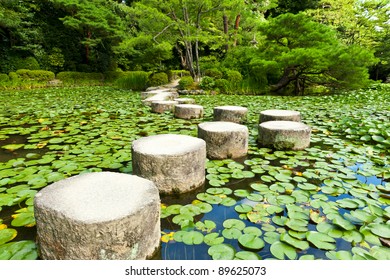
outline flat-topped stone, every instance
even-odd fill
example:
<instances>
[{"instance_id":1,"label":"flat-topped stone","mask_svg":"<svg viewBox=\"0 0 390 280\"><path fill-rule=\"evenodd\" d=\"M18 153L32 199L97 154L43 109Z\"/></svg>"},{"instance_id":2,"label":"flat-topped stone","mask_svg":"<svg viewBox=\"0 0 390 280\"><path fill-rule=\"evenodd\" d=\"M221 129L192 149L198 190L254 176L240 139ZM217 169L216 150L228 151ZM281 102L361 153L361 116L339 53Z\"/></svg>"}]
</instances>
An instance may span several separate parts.
<instances>
[{"instance_id":1,"label":"flat-topped stone","mask_svg":"<svg viewBox=\"0 0 390 280\"><path fill-rule=\"evenodd\" d=\"M217 122L208 122L202 123L198 125L198 137L206 141L207 157L210 159L216 159L237 158L242 157L246 155L248 151L248 140L249 134L248 129L246 126L231 122L225 122L219 121Z\"/></svg>"},{"instance_id":2,"label":"flat-topped stone","mask_svg":"<svg viewBox=\"0 0 390 280\"><path fill-rule=\"evenodd\" d=\"M266 110L261 112L260 111L259 123L261 123L269 121L292 121L299 122L301 121L301 117L300 112L291 110Z\"/></svg>"},{"instance_id":3,"label":"flat-topped stone","mask_svg":"<svg viewBox=\"0 0 390 280\"><path fill-rule=\"evenodd\" d=\"M203 106L199 105L191 104L179 104L174 106L174 116L178 118L185 119L195 119L202 118L203 116Z\"/></svg>"},{"instance_id":4,"label":"flat-topped stone","mask_svg":"<svg viewBox=\"0 0 390 280\"><path fill-rule=\"evenodd\" d=\"M159 113L163 113L167 111L173 111L175 105L179 103L176 101L153 101L151 104L151 108L152 112Z\"/></svg>"},{"instance_id":5,"label":"flat-topped stone","mask_svg":"<svg viewBox=\"0 0 390 280\"><path fill-rule=\"evenodd\" d=\"M153 91L148 93L154 93L151 96L143 100L142 101L143 104L149 106L151 106L152 102L157 101L161 101L172 100L177 97L177 93L168 91L166 90L162 90L158 91Z\"/></svg>"},{"instance_id":6,"label":"flat-topped stone","mask_svg":"<svg viewBox=\"0 0 390 280\"><path fill-rule=\"evenodd\" d=\"M182 193L190 191L203 185L205 181L205 170L206 148L206 144L203 140L193 137L184 135L164 134L141 138L132 142L132 157L133 173L150 180L154 182L161 193Z\"/></svg>"},{"instance_id":7,"label":"flat-topped stone","mask_svg":"<svg viewBox=\"0 0 390 280\"><path fill-rule=\"evenodd\" d=\"M248 109L244 107L240 106L220 106L214 108L214 121L224 121L238 123L245 123L247 119L247 115Z\"/></svg>"},{"instance_id":8,"label":"flat-topped stone","mask_svg":"<svg viewBox=\"0 0 390 280\"><path fill-rule=\"evenodd\" d=\"M259 124L259 130L258 141L262 146L274 148L278 150L301 150L306 148L310 146L310 142L311 128L305 124L300 122L288 121L270 121Z\"/></svg>"},{"instance_id":9,"label":"flat-topped stone","mask_svg":"<svg viewBox=\"0 0 390 280\"><path fill-rule=\"evenodd\" d=\"M178 104L194 104L195 102L196 101L192 98L177 98L173 100L178 102Z\"/></svg>"},{"instance_id":10,"label":"flat-topped stone","mask_svg":"<svg viewBox=\"0 0 390 280\"><path fill-rule=\"evenodd\" d=\"M87 260L96 259L145 259L152 256L159 246L160 232L160 200L158 190L153 182L136 176L111 172L98 172L74 176L49 185L36 194L34 205L40 255L42 259L81 259Z\"/></svg>"}]
</instances>

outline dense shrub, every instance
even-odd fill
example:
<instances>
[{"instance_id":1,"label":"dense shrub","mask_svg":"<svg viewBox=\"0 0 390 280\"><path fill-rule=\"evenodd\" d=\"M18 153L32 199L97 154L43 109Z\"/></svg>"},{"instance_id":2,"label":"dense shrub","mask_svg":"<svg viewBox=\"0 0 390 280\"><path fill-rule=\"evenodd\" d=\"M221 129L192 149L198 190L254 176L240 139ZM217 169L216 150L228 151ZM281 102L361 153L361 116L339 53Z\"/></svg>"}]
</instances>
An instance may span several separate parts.
<instances>
[{"instance_id":1,"label":"dense shrub","mask_svg":"<svg viewBox=\"0 0 390 280\"><path fill-rule=\"evenodd\" d=\"M215 79L219 79L223 78L223 73L219 70L215 68L210 68L212 69L206 69L204 75L207 76L211 77Z\"/></svg>"},{"instance_id":2,"label":"dense shrub","mask_svg":"<svg viewBox=\"0 0 390 280\"><path fill-rule=\"evenodd\" d=\"M194 81L192 77L190 76L186 76L182 77L179 81L178 88L182 90L189 89L194 85Z\"/></svg>"},{"instance_id":3,"label":"dense shrub","mask_svg":"<svg viewBox=\"0 0 390 280\"><path fill-rule=\"evenodd\" d=\"M123 74L120 78L116 80L115 85L120 88L125 89L130 89L136 91L142 91L146 89L147 87L148 82L149 78L149 73L144 71L131 71L129 72L123 72Z\"/></svg>"},{"instance_id":4,"label":"dense shrub","mask_svg":"<svg viewBox=\"0 0 390 280\"><path fill-rule=\"evenodd\" d=\"M114 82L121 77L125 75L123 74L126 72L120 71L109 71L104 73L104 80L107 82Z\"/></svg>"},{"instance_id":5,"label":"dense shrub","mask_svg":"<svg viewBox=\"0 0 390 280\"><path fill-rule=\"evenodd\" d=\"M234 87L238 87L241 82L242 82L243 78L240 72L239 72L235 70L227 70L225 74L226 78Z\"/></svg>"},{"instance_id":6,"label":"dense shrub","mask_svg":"<svg viewBox=\"0 0 390 280\"><path fill-rule=\"evenodd\" d=\"M14 67L12 67L16 70L21 69L35 70L39 70L40 68L40 66L37 60L33 57L28 57L26 58L15 58L14 61Z\"/></svg>"},{"instance_id":7,"label":"dense shrub","mask_svg":"<svg viewBox=\"0 0 390 280\"><path fill-rule=\"evenodd\" d=\"M101 73L88 73L80 72L68 71L64 71L66 72L61 72L56 75L56 78L62 81L64 84L69 85L97 85L102 83L103 79L103 74Z\"/></svg>"},{"instance_id":8,"label":"dense shrub","mask_svg":"<svg viewBox=\"0 0 390 280\"><path fill-rule=\"evenodd\" d=\"M201 81L200 84L201 89L207 90L211 90L215 88L215 79L211 77L207 76L204 76Z\"/></svg>"},{"instance_id":9,"label":"dense shrub","mask_svg":"<svg viewBox=\"0 0 390 280\"><path fill-rule=\"evenodd\" d=\"M160 72L161 73L156 73L152 74L149 78L148 85L151 86L158 86L168 84L168 75L166 73Z\"/></svg>"},{"instance_id":10,"label":"dense shrub","mask_svg":"<svg viewBox=\"0 0 390 280\"><path fill-rule=\"evenodd\" d=\"M215 88L219 90L220 93L229 93L231 90L231 84L228 80L224 79L219 79L215 80Z\"/></svg>"},{"instance_id":11,"label":"dense shrub","mask_svg":"<svg viewBox=\"0 0 390 280\"><path fill-rule=\"evenodd\" d=\"M9 82L9 80L10 80L8 75L6 74L0 73L0 83Z\"/></svg>"},{"instance_id":12,"label":"dense shrub","mask_svg":"<svg viewBox=\"0 0 390 280\"><path fill-rule=\"evenodd\" d=\"M10 77L8 78L12 81L16 81L20 79L19 78L16 72L10 72L8 76Z\"/></svg>"},{"instance_id":13,"label":"dense shrub","mask_svg":"<svg viewBox=\"0 0 390 280\"><path fill-rule=\"evenodd\" d=\"M171 75L171 80L173 80L181 78L186 76L190 76L190 72L186 70L171 70L168 72L170 72L172 76Z\"/></svg>"},{"instance_id":14,"label":"dense shrub","mask_svg":"<svg viewBox=\"0 0 390 280\"><path fill-rule=\"evenodd\" d=\"M28 80L41 81L41 82L45 81L49 81L54 79L55 78L55 74L53 72L44 70L32 70L24 69L20 69L16 71L16 73L20 79Z\"/></svg>"}]
</instances>

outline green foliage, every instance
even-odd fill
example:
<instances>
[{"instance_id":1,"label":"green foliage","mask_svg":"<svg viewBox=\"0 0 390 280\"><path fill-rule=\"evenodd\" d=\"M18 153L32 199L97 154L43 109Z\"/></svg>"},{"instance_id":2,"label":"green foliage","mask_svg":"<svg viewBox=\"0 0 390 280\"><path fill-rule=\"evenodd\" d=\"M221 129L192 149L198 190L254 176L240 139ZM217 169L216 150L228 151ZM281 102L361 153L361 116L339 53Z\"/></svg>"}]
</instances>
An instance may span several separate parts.
<instances>
[{"instance_id":1,"label":"green foliage","mask_svg":"<svg viewBox=\"0 0 390 280\"><path fill-rule=\"evenodd\" d=\"M31 80L40 81L40 82L53 80L55 78L55 74L54 73L50 71L40 70L34 70L20 69L16 71L16 73L21 80Z\"/></svg>"},{"instance_id":2,"label":"green foliage","mask_svg":"<svg viewBox=\"0 0 390 280\"><path fill-rule=\"evenodd\" d=\"M20 58L15 60L14 66L15 70L22 69L35 70L39 70L40 68L38 61L33 57L28 57L26 58Z\"/></svg>"},{"instance_id":3,"label":"green foliage","mask_svg":"<svg viewBox=\"0 0 390 280\"><path fill-rule=\"evenodd\" d=\"M229 93L231 89L231 84L228 80L224 79L219 79L215 80L215 88L218 89L220 93Z\"/></svg>"},{"instance_id":4,"label":"green foliage","mask_svg":"<svg viewBox=\"0 0 390 280\"><path fill-rule=\"evenodd\" d=\"M194 79L190 76L185 76L180 79L178 84L178 88L182 90L189 89L194 85Z\"/></svg>"},{"instance_id":5,"label":"green foliage","mask_svg":"<svg viewBox=\"0 0 390 280\"><path fill-rule=\"evenodd\" d=\"M149 72L139 71L130 71L128 72L124 72L119 79L116 80L115 85L120 88L123 89L130 89L136 91L142 91L146 89L148 85L149 76Z\"/></svg>"},{"instance_id":6,"label":"green foliage","mask_svg":"<svg viewBox=\"0 0 390 280\"><path fill-rule=\"evenodd\" d=\"M56 78L60 80L66 85L98 85L102 83L103 81L103 74L101 73L88 73L82 72L64 71L66 72L61 72L56 75Z\"/></svg>"},{"instance_id":7,"label":"green foliage","mask_svg":"<svg viewBox=\"0 0 390 280\"><path fill-rule=\"evenodd\" d=\"M187 70L169 70L169 71L171 74L173 80L181 78L185 76L190 76L190 72Z\"/></svg>"},{"instance_id":8,"label":"green foliage","mask_svg":"<svg viewBox=\"0 0 390 280\"><path fill-rule=\"evenodd\" d=\"M205 77L202 77L201 81L199 85L200 85L201 89L207 90L211 90L215 88L215 79L213 77L207 76L203 76Z\"/></svg>"},{"instance_id":9,"label":"green foliage","mask_svg":"<svg viewBox=\"0 0 390 280\"><path fill-rule=\"evenodd\" d=\"M8 82L10 79L8 75L6 74L0 73L0 83Z\"/></svg>"},{"instance_id":10,"label":"green foliage","mask_svg":"<svg viewBox=\"0 0 390 280\"><path fill-rule=\"evenodd\" d=\"M241 83L243 79L243 78L240 72L235 70L228 70L225 72L225 76L226 78L235 89L239 88Z\"/></svg>"},{"instance_id":11,"label":"green foliage","mask_svg":"<svg viewBox=\"0 0 390 280\"><path fill-rule=\"evenodd\" d=\"M168 75L166 73L160 72L161 73L156 73L152 74L149 78L148 85L151 86L158 86L168 84L169 80L168 79Z\"/></svg>"},{"instance_id":12,"label":"green foliage","mask_svg":"<svg viewBox=\"0 0 390 280\"><path fill-rule=\"evenodd\" d=\"M215 68L210 68L212 69L206 69L204 73L205 76L212 77L212 78L219 79L223 78L223 73L219 70Z\"/></svg>"}]
</instances>

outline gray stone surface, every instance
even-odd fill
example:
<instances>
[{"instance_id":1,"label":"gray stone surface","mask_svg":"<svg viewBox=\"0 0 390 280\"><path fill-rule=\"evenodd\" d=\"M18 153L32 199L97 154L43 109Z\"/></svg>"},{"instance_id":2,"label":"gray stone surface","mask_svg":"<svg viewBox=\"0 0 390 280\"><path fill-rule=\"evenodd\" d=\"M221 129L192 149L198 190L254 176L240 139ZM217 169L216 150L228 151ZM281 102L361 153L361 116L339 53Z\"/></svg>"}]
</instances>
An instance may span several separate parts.
<instances>
[{"instance_id":1,"label":"gray stone surface","mask_svg":"<svg viewBox=\"0 0 390 280\"><path fill-rule=\"evenodd\" d=\"M164 90L159 90L147 92L150 96L143 100L142 101L143 104L149 106L151 106L152 102L157 101L161 101L172 100L177 97L177 93L175 92L170 91L166 89L162 89Z\"/></svg>"},{"instance_id":2,"label":"gray stone surface","mask_svg":"<svg viewBox=\"0 0 390 280\"><path fill-rule=\"evenodd\" d=\"M246 126L238 124L231 122L206 122L198 125L198 137L206 141L207 155L208 159L216 159L237 158L242 157L246 155L248 150L248 140L249 134L248 129Z\"/></svg>"},{"instance_id":3,"label":"gray stone surface","mask_svg":"<svg viewBox=\"0 0 390 280\"><path fill-rule=\"evenodd\" d=\"M173 100L178 102L178 104L195 104L195 100L192 98L177 98Z\"/></svg>"},{"instance_id":4,"label":"gray stone surface","mask_svg":"<svg viewBox=\"0 0 390 280\"><path fill-rule=\"evenodd\" d=\"M184 135L164 134L141 138L132 142L132 156L133 174L146 178L154 182L161 193L182 193L190 191L202 186L205 181L206 144L203 140L193 137Z\"/></svg>"},{"instance_id":5,"label":"gray stone surface","mask_svg":"<svg viewBox=\"0 0 390 280\"><path fill-rule=\"evenodd\" d=\"M247 119L247 115L248 109L244 107L240 106L220 106L214 108L214 121L222 121L238 123L245 123Z\"/></svg>"},{"instance_id":6,"label":"gray stone surface","mask_svg":"<svg viewBox=\"0 0 390 280\"><path fill-rule=\"evenodd\" d=\"M273 148L277 150L301 150L306 148L310 146L311 128L303 123L291 121L270 121L259 124L259 131L258 140L259 144L265 147L269 147Z\"/></svg>"},{"instance_id":7,"label":"gray stone surface","mask_svg":"<svg viewBox=\"0 0 390 280\"><path fill-rule=\"evenodd\" d=\"M203 106L191 104L178 104L180 105L175 105L174 110L174 116L178 118L185 119L195 119L202 118L204 110L203 111Z\"/></svg>"},{"instance_id":8,"label":"gray stone surface","mask_svg":"<svg viewBox=\"0 0 390 280\"><path fill-rule=\"evenodd\" d=\"M53 183L36 194L34 205L37 228L37 238L40 257L46 259L77 260L75 259L92 260L117 259L143 259L150 258L158 249L160 241L160 200L158 190L153 182L136 176L110 172L98 172L79 175Z\"/></svg>"},{"instance_id":9,"label":"gray stone surface","mask_svg":"<svg viewBox=\"0 0 390 280\"><path fill-rule=\"evenodd\" d=\"M299 122L301 121L301 117L300 112L291 110L266 110L261 112L260 111L259 123L261 123L269 121L292 121Z\"/></svg>"},{"instance_id":10,"label":"gray stone surface","mask_svg":"<svg viewBox=\"0 0 390 280\"><path fill-rule=\"evenodd\" d=\"M151 108L152 112L159 113L163 113L167 111L173 111L175 105L179 103L176 101L153 101L151 104Z\"/></svg>"}]
</instances>

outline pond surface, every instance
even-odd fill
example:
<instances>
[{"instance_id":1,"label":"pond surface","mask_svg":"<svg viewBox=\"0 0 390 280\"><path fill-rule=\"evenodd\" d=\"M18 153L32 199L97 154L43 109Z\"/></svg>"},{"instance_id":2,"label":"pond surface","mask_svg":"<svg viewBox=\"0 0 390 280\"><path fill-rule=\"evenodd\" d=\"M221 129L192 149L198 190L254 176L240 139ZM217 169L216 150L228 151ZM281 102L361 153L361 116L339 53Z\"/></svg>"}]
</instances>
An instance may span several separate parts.
<instances>
[{"instance_id":1,"label":"pond surface","mask_svg":"<svg viewBox=\"0 0 390 280\"><path fill-rule=\"evenodd\" d=\"M248 107L248 126L250 133L249 156L238 160L215 160L207 162L206 185L195 192L179 196L162 198L162 247L156 258L161 259L381 259L390 259L390 111L390 87L383 85L376 88L330 96L313 97L237 96L216 95L190 96L205 108L205 119L188 121L174 118L172 114L154 114L140 102L138 94L106 87L51 89L1 92L0 122L0 259L37 259L33 199L38 190L51 183L76 174L109 170L131 174L131 142L138 138L155 134L170 133L197 136L197 123L212 120L213 106L236 105ZM277 151L256 146L257 126L260 111L269 109L284 109L300 111L304 122L312 127L311 147L303 151Z\"/></svg>"}]
</instances>

